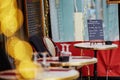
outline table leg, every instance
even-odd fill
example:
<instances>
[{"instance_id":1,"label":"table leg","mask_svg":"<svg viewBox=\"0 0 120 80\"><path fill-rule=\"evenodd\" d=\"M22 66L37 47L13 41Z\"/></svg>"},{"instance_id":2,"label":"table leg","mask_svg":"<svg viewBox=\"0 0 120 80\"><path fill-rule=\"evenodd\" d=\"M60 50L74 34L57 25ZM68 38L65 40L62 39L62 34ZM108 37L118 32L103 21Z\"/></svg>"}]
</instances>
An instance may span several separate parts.
<instances>
[{"instance_id":1,"label":"table leg","mask_svg":"<svg viewBox=\"0 0 120 80\"><path fill-rule=\"evenodd\" d=\"M95 63L94 66L94 80L97 80L97 63ZM97 55L97 50L94 50L94 56L96 59Z\"/></svg>"},{"instance_id":2,"label":"table leg","mask_svg":"<svg viewBox=\"0 0 120 80\"><path fill-rule=\"evenodd\" d=\"M79 69L80 71L80 75L78 79L76 80L82 80L82 68ZM75 67L76 70L78 70L78 68L79 67Z\"/></svg>"},{"instance_id":3,"label":"table leg","mask_svg":"<svg viewBox=\"0 0 120 80\"><path fill-rule=\"evenodd\" d=\"M82 80L82 68L80 68L80 80Z\"/></svg>"}]
</instances>

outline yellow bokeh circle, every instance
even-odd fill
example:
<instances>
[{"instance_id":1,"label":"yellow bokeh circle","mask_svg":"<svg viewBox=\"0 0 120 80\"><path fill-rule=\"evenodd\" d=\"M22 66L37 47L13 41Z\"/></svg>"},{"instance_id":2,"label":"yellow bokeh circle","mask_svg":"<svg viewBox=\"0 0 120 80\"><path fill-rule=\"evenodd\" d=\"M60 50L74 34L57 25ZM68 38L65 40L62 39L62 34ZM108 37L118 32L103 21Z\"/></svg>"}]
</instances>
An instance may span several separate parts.
<instances>
[{"instance_id":1,"label":"yellow bokeh circle","mask_svg":"<svg viewBox=\"0 0 120 80\"><path fill-rule=\"evenodd\" d=\"M10 4L2 9L0 9L0 19L2 19L9 16L15 16L16 12L17 14L17 9L14 5L10 3Z\"/></svg>"},{"instance_id":2,"label":"yellow bokeh circle","mask_svg":"<svg viewBox=\"0 0 120 80\"><path fill-rule=\"evenodd\" d=\"M31 46L28 42L24 41L21 40L15 37L11 37L13 38L8 39L7 44L6 50L7 50L9 55L15 59L19 61L26 60L31 60L32 58L33 51Z\"/></svg>"},{"instance_id":3,"label":"yellow bokeh circle","mask_svg":"<svg viewBox=\"0 0 120 80\"><path fill-rule=\"evenodd\" d=\"M14 16L9 16L8 14L8 16L4 18L1 22L1 31L5 36L9 37L15 34L15 33L18 29L18 27L17 18Z\"/></svg>"},{"instance_id":4,"label":"yellow bokeh circle","mask_svg":"<svg viewBox=\"0 0 120 80\"><path fill-rule=\"evenodd\" d=\"M15 54L14 58L21 61L23 60L27 60L32 59L32 56L33 52L32 48L29 43L28 43L24 41L18 41L14 47L14 56Z\"/></svg>"},{"instance_id":5,"label":"yellow bokeh circle","mask_svg":"<svg viewBox=\"0 0 120 80\"><path fill-rule=\"evenodd\" d=\"M19 73L20 73L23 78L27 79L31 79L35 78L38 70L38 66L34 63L33 62L28 60L23 60L25 61L21 61L17 69Z\"/></svg>"},{"instance_id":6,"label":"yellow bokeh circle","mask_svg":"<svg viewBox=\"0 0 120 80\"><path fill-rule=\"evenodd\" d=\"M12 1L15 1L13 0L0 0L0 10L6 7L8 7L8 5L10 5Z\"/></svg>"},{"instance_id":7,"label":"yellow bokeh circle","mask_svg":"<svg viewBox=\"0 0 120 80\"><path fill-rule=\"evenodd\" d=\"M10 56L14 58L14 47L19 40L18 38L14 36L14 37L9 38L6 43L6 50Z\"/></svg>"},{"instance_id":8,"label":"yellow bokeh circle","mask_svg":"<svg viewBox=\"0 0 120 80\"><path fill-rule=\"evenodd\" d=\"M1 31L5 36L9 37L14 35L17 30L18 30L20 25L22 25L23 21L22 11L21 14L19 10L18 12L16 0L8 0L10 1L6 0L1 0L0 3L0 17L1 27ZM21 17L19 21L18 19L19 19L18 16Z\"/></svg>"}]
</instances>

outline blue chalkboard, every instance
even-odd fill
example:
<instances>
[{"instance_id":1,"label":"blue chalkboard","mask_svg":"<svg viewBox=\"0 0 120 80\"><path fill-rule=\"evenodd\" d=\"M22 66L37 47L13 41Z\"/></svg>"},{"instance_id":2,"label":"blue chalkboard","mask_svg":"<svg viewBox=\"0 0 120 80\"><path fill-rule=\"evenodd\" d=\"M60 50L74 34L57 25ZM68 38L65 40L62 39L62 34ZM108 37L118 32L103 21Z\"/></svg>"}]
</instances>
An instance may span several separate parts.
<instances>
[{"instance_id":1,"label":"blue chalkboard","mask_svg":"<svg viewBox=\"0 0 120 80\"><path fill-rule=\"evenodd\" d=\"M88 28L89 40L104 40L103 28L102 24L103 26L102 21L103 20L90 20L86 21L88 22Z\"/></svg>"}]
</instances>

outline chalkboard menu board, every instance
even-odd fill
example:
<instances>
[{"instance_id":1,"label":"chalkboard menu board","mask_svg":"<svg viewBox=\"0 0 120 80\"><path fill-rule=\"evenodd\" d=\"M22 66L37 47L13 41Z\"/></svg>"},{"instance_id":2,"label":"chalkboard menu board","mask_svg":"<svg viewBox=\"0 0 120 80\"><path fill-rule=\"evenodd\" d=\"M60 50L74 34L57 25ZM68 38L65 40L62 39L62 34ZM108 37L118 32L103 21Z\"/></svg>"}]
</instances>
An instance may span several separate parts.
<instances>
[{"instance_id":1,"label":"chalkboard menu board","mask_svg":"<svg viewBox=\"0 0 120 80\"><path fill-rule=\"evenodd\" d=\"M104 40L103 28L102 24L102 20L88 20L88 28L89 40Z\"/></svg>"},{"instance_id":2,"label":"chalkboard menu board","mask_svg":"<svg viewBox=\"0 0 120 80\"><path fill-rule=\"evenodd\" d=\"M27 18L27 22L28 26L27 24L28 28L28 36L30 36L36 33L40 32L41 22L40 9L40 0L26 0L26 9L27 15L26 13Z\"/></svg>"}]
</instances>

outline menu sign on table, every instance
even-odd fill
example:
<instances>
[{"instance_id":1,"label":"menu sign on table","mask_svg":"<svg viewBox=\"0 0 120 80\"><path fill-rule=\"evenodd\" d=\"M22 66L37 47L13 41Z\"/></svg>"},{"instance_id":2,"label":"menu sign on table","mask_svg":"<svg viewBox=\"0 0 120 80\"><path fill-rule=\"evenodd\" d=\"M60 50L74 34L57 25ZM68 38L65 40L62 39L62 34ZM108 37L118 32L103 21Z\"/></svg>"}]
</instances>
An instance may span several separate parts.
<instances>
[{"instance_id":1,"label":"menu sign on table","mask_svg":"<svg viewBox=\"0 0 120 80\"><path fill-rule=\"evenodd\" d=\"M88 20L88 28L89 40L104 40L103 28L102 24L102 20Z\"/></svg>"}]
</instances>

